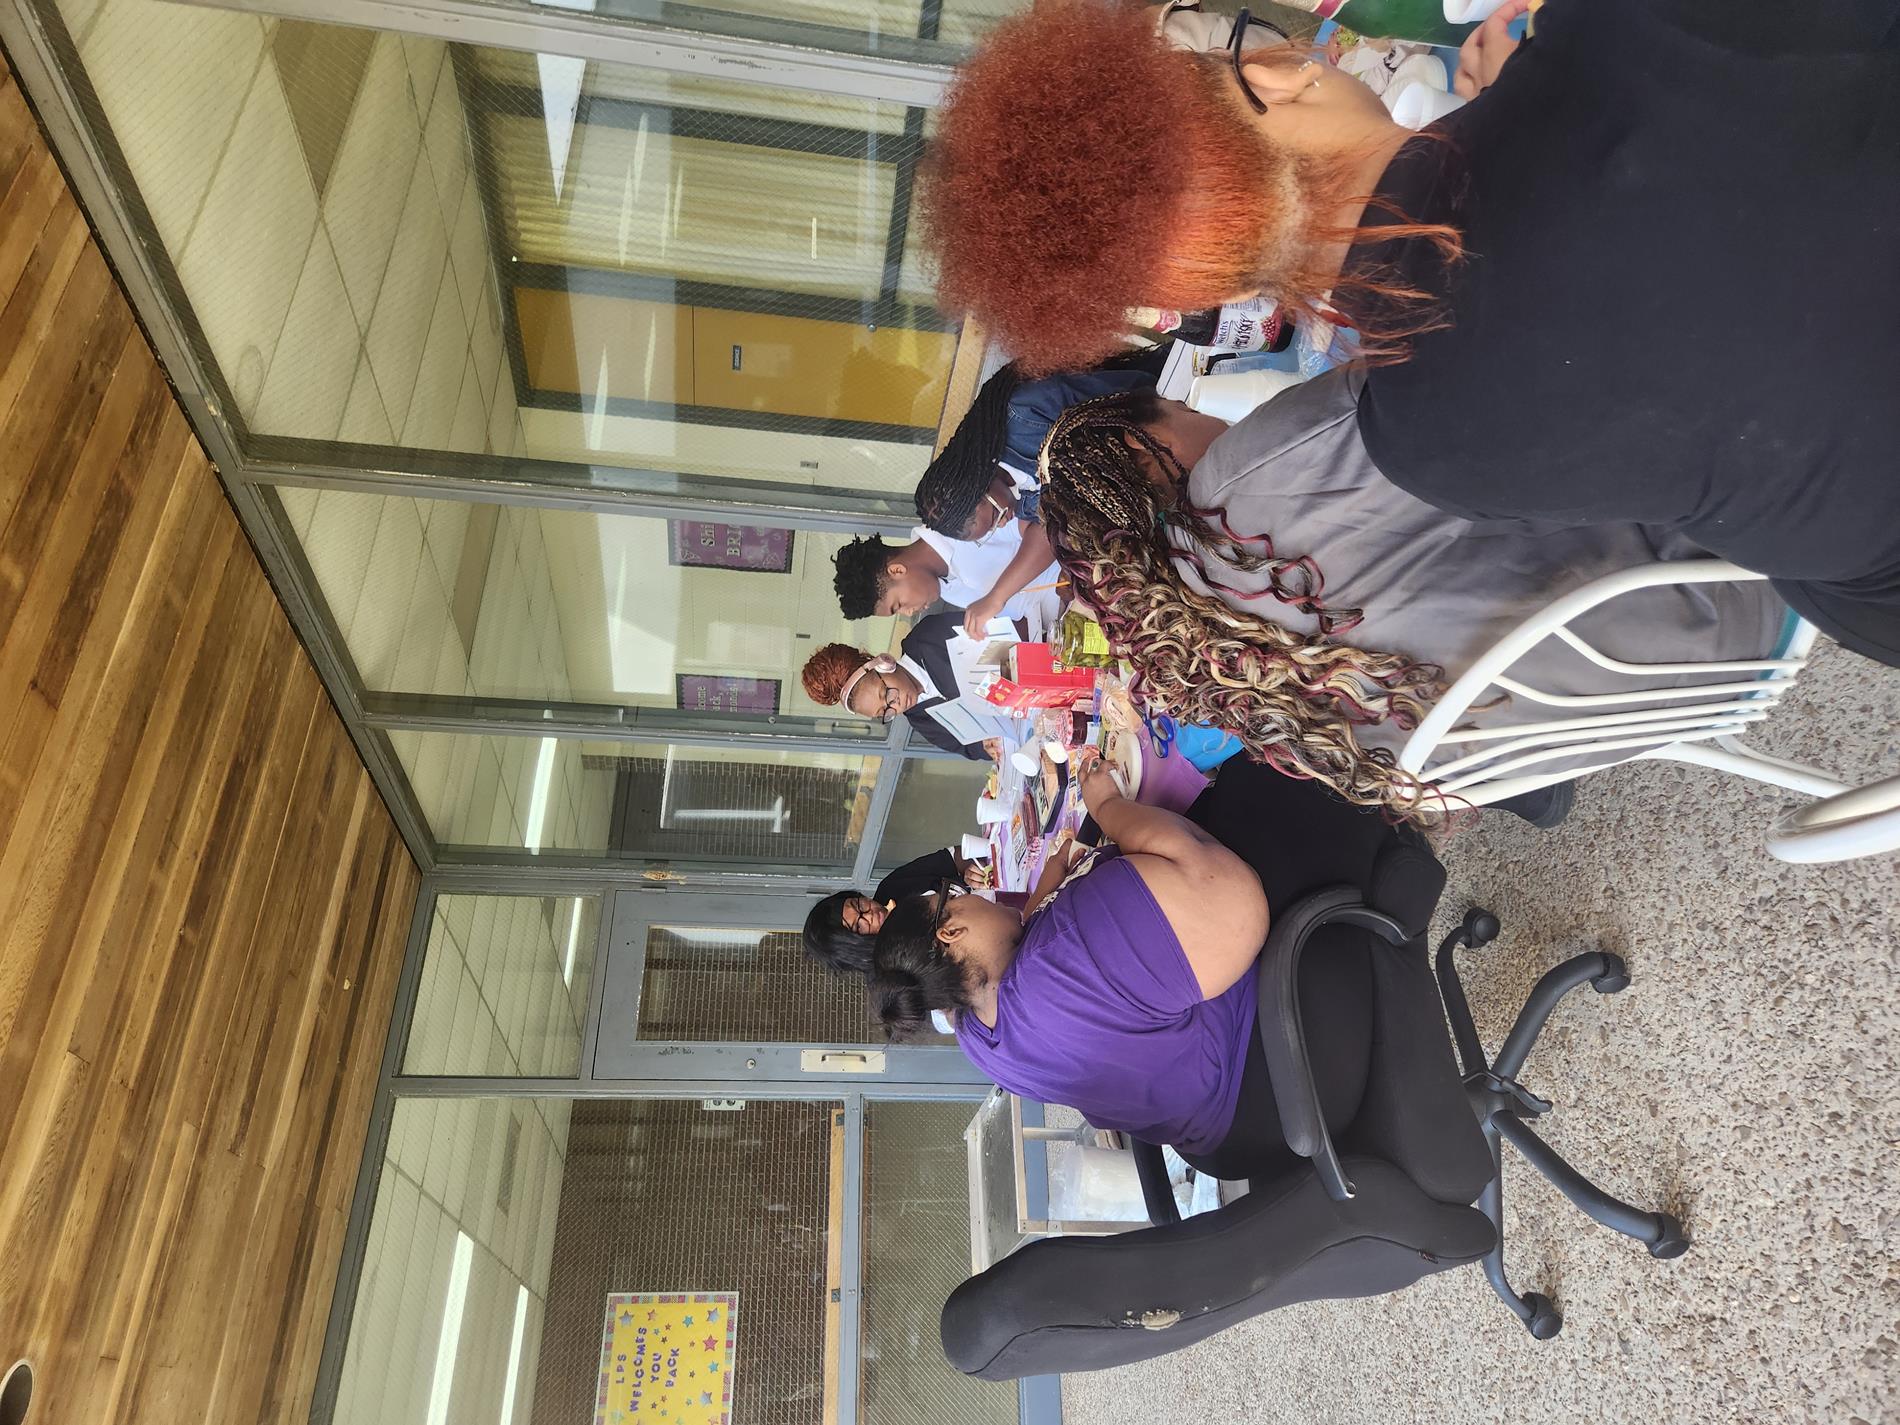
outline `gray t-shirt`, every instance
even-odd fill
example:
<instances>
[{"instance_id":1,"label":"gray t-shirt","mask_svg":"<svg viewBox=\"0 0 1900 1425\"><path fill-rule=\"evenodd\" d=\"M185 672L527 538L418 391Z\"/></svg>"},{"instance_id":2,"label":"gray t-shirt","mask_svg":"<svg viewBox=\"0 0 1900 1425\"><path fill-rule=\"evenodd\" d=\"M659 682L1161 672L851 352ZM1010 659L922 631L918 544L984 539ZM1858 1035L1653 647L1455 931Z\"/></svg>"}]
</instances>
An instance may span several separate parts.
<instances>
[{"instance_id":1,"label":"gray t-shirt","mask_svg":"<svg viewBox=\"0 0 1900 1425\"><path fill-rule=\"evenodd\" d=\"M1384 479L1360 442L1356 412L1361 373L1341 368L1277 395L1219 437L1189 476L1188 497L1199 509L1219 509L1235 533L1271 536L1278 556L1311 555L1323 576L1326 607L1361 609L1364 620L1339 637L1346 643L1438 664L1449 684L1518 623L1565 593L1610 573L1656 562L1708 557L1681 535L1630 523L1577 528L1526 519L1465 520L1426 504ZM1652 588L1628 593L1573 622L1571 629L1608 657L1634 663L1773 657L1789 624L1789 612L1764 581ZM1631 677L1607 672L1567 646L1547 638L1513 667L1510 677L1550 693L1569 695L1736 681L1737 674ZM1224 595L1201 578L1185 559L1175 563L1188 585L1223 598L1231 607L1310 633L1315 619L1270 597L1252 600ZM1504 695L1498 703L1474 710L1466 724L1493 726L1559 718L1565 711ZM1213 565L1219 580L1242 593L1266 588L1266 574ZM1358 730L1362 746L1400 748L1409 734L1386 723ZM1554 770L1575 762L1552 761L1532 770ZM1185 549L1188 537L1171 529L1171 540Z\"/></svg>"}]
</instances>

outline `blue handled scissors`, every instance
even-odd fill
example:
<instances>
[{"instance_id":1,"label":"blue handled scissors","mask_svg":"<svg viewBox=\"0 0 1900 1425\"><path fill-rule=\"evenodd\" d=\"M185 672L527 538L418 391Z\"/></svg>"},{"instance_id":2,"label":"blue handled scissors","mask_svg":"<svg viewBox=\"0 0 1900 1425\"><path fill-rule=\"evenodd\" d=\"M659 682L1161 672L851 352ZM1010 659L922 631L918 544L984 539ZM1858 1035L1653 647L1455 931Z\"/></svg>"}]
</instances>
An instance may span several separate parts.
<instances>
[{"instance_id":1,"label":"blue handled scissors","mask_svg":"<svg viewBox=\"0 0 1900 1425\"><path fill-rule=\"evenodd\" d=\"M1152 744L1158 757L1165 758L1170 755L1177 733L1177 724L1171 716L1164 713L1151 716L1144 711L1144 722L1150 734Z\"/></svg>"}]
</instances>

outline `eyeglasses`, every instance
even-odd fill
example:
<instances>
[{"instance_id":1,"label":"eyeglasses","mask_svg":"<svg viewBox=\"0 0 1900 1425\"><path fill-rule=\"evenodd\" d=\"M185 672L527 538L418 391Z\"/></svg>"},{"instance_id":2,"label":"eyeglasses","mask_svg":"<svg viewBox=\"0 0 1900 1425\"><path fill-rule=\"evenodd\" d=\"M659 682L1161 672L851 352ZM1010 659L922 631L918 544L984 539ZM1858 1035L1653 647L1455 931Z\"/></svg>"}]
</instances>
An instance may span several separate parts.
<instances>
[{"instance_id":1,"label":"eyeglasses","mask_svg":"<svg viewBox=\"0 0 1900 1425\"><path fill-rule=\"evenodd\" d=\"M1290 37L1276 25L1264 20L1254 20L1248 9L1242 8L1236 13L1228 48L1234 77L1247 101L1255 113L1265 115L1269 107L1255 93L1243 73L1242 56L1246 31L1250 23L1274 33L1283 43L1290 43Z\"/></svg>"},{"instance_id":2,"label":"eyeglasses","mask_svg":"<svg viewBox=\"0 0 1900 1425\"><path fill-rule=\"evenodd\" d=\"M996 518L989 528L970 542L979 546L985 544L1014 518L1014 512L996 498L995 494L986 492L984 498L996 513Z\"/></svg>"}]
</instances>

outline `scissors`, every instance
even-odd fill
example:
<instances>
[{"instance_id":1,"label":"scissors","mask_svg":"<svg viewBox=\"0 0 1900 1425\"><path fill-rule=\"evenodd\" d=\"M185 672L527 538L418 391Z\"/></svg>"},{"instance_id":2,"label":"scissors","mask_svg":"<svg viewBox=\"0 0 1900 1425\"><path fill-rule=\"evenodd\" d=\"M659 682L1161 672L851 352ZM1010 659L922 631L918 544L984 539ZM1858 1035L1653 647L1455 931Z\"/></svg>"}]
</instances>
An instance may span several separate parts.
<instances>
[{"instance_id":1,"label":"scissors","mask_svg":"<svg viewBox=\"0 0 1900 1425\"><path fill-rule=\"evenodd\" d=\"M1143 718L1158 758L1165 758L1170 755L1177 733L1177 725L1170 715L1164 713L1152 716L1144 711Z\"/></svg>"}]
</instances>

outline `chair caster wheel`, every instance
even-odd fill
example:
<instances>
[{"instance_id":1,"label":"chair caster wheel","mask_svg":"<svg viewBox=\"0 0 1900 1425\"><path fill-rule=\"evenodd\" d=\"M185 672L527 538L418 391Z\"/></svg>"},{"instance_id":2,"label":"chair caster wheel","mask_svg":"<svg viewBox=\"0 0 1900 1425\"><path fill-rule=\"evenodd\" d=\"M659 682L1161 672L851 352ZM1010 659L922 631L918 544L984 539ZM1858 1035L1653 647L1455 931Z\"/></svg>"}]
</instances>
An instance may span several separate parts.
<instances>
[{"instance_id":1,"label":"chair caster wheel","mask_svg":"<svg viewBox=\"0 0 1900 1425\"><path fill-rule=\"evenodd\" d=\"M1670 1260L1684 1255L1692 1244L1692 1238L1686 1233L1681 1224L1674 1216L1666 1213L1659 1214L1664 1224L1663 1235L1656 1241L1645 1245L1652 1258L1659 1260Z\"/></svg>"},{"instance_id":2,"label":"chair caster wheel","mask_svg":"<svg viewBox=\"0 0 1900 1425\"><path fill-rule=\"evenodd\" d=\"M1469 945L1476 947L1485 945L1496 939L1501 932L1501 926L1497 917L1488 911L1474 907L1467 911L1463 922L1462 929Z\"/></svg>"},{"instance_id":3,"label":"chair caster wheel","mask_svg":"<svg viewBox=\"0 0 1900 1425\"><path fill-rule=\"evenodd\" d=\"M1525 1294L1524 1302L1532 1308L1532 1316L1524 1324L1532 1337L1542 1342L1553 1338L1562 1330L1563 1318L1549 1298L1540 1293Z\"/></svg>"},{"instance_id":4,"label":"chair caster wheel","mask_svg":"<svg viewBox=\"0 0 1900 1425\"><path fill-rule=\"evenodd\" d=\"M1598 993L1605 995L1619 993L1630 985L1630 977L1622 957L1612 954L1605 954L1604 958L1608 967L1605 972L1591 981L1592 988Z\"/></svg>"}]
</instances>

